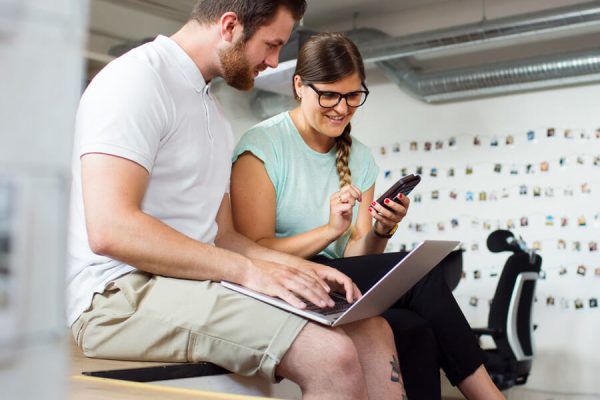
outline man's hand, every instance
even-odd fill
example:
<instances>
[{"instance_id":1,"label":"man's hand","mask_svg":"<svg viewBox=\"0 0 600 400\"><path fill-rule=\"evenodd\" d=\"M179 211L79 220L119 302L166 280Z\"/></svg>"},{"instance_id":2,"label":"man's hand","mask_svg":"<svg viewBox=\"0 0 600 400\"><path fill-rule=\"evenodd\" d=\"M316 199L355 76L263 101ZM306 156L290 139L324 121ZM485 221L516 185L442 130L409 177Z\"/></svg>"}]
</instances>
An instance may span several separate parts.
<instances>
[{"instance_id":1,"label":"man's hand","mask_svg":"<svg viewBox=\"0 0 600 400\"><path fill-rule=\"evenodd\" d=\"M351 303L363 296L358 288L350 278L341 272L334 268L306 260L302 260L300 264L297 267L312 274L329 283L333 287L335 292L344 292L346 296L346 300Z\"/></svg>"},{"instance_id":2,"label":"man's hand","mask_svg":"<svg viewBox=\"0 0 600 400\"><path fill-rule=\"evenodd\" d=\"M334 303L329 294L330 289L325 280L350 290L348 298L353 299L355 287L350 279L336 270L325 266L321 268L299 268L262 260L252 259L252 267L245 275L242 285L256 291L279 298L298 308L306 308L306 303L300 299L305 299L320 307L333 307Z\"/></svg>"}]
</instances>

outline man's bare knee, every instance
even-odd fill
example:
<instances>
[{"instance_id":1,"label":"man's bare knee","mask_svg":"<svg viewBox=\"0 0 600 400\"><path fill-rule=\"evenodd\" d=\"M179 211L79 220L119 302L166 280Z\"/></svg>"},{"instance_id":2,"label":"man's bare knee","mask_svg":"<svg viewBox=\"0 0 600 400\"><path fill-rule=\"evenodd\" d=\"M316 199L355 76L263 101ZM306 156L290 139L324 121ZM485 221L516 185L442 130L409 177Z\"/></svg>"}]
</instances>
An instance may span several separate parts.
<instances>
[{"instance_id":1,"label":"man's bare knee","mask_svg":"<svg viewBox=\"0 0 600 400\"><path fill-rule=\"evenodd\" d=\"M304 393L310 392L333 393L339 398L364 398L366 394L366 387L358 354L353 342L342 330L322 327L309 322L298 336L277 367L277 374L293 381L300 385Z\"/></svg>"}]
</instances>

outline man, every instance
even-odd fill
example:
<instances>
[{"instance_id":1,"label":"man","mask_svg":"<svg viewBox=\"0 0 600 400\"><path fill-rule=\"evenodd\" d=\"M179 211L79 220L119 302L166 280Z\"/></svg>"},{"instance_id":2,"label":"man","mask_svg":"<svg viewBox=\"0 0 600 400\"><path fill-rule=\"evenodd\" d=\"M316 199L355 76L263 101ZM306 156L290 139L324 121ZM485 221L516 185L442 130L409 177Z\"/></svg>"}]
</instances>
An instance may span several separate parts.
<instances>
[{"instance_id":1,"label":"man","mask_svg":"<svg viewBox=\"0 0 600 400\"><path fill-rule=\"evenodd\" d=\"M332 330L221 287L218 282L225 279L280 298L298 307L305 307L303 298L321 306L334 305L328 294L331 285L345 289L349 302L361 295L350 279L333 269L259 247L236 232L232 223L228 192L233 138L230 127L210 93L210 80L220 76L231 86L245 91L251 88L258 73L268 67L277 67L279 52L305 9L305 0L199 0L190 20L170 38L161 36L112 62L92 81L82 97L77 117L69 236L68 321L78 344L89 357L182 362L208 360L244 376L259 373L272 381L281 376L300 384L305 398L400 398L403 393L402 381L398 382L395 349L390 327L377 317Z\"/></svg>"}]
</instances>

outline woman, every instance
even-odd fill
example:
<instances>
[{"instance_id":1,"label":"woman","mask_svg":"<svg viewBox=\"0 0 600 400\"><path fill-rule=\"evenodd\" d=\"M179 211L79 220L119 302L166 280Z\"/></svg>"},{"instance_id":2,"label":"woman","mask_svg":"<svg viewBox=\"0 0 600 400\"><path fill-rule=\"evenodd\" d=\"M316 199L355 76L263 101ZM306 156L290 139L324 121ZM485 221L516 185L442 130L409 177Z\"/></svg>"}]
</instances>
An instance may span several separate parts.
<instances>
[{"instance_id":1,"label":"woman","mask_svg":"<svg viewBox=\"0 0 600 400\"><path fill-rule=\"evenodd\" d=\"M260 123L245 134L235 150L231 186L231 196L235 225L240 232L264 246L322 262L340 269L351 277L362 290L385 273L392 264L385 261L398 255L380 254L406 214L410 201L406 196L399 195L398 202L384 199L390 210L373 201L378 170L369 149L350 135L352 117L368 96L362 59L356 46L343 35L328 33L312 37L301 48L293 81L293 89L300 106ZM482 364L481 352L469 327L437 267L384 314L394 331L408 398L440 399L438 361L452 382L470 399L488 399L503 398L492 382ZM427 361L418 363L422 354Z\"/></svg>"}]
</instances>

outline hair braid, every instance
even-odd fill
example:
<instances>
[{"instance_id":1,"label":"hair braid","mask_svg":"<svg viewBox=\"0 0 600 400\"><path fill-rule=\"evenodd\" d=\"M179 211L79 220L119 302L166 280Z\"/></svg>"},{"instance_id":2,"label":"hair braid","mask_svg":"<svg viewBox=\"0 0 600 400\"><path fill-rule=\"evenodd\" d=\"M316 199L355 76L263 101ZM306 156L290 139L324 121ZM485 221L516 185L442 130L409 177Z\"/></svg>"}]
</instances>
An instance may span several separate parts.
<instances>
[{"instance_id":1,"label":"hair braid","mask_svg":"<svg viewBox=\"0 0 600 400\"><path fill-rule=\"evenodd\" d=\"M352 183L351 174L349 163L350 151L352 143L352 139L350 135L351 127L350 122L344 130L342 134L336 140L337 151L336 152L336 167L339 179L340 188L344 186Z\"/></svg>"}]
</instances>

